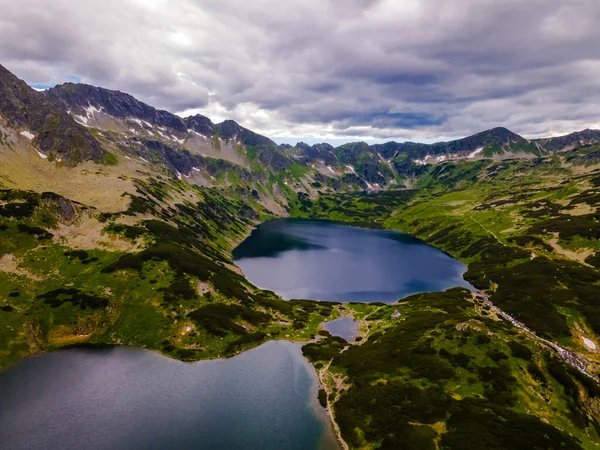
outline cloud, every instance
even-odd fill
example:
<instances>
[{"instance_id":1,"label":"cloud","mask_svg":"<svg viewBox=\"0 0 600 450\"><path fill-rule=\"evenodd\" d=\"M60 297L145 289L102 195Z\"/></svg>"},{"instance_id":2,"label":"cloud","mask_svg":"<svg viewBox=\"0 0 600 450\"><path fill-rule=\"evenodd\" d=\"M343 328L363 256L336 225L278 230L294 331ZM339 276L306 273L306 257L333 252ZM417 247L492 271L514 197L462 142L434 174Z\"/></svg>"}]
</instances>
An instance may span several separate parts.
<instances>
[{"instance_id":1,"label":"cloud","mask_svg":"<svg viewBox=\"0 0 600 450\"><path fill-rule=\"evenodd\" d=\"M84 82L125 91L155 106L180 113L201 112L215 119L233 118L248 127L279 140L414 139L423 141L462 136L495 126L505 126L528 137L569 132L599 123L600 101L600 4L595 0L504 0L286 0L256 0L249 2L230 0L109 0L102 2L23 0L19 2L0 0L0 62L31 84L50 85L78 77Z\"/></svg>"}]
</instances>

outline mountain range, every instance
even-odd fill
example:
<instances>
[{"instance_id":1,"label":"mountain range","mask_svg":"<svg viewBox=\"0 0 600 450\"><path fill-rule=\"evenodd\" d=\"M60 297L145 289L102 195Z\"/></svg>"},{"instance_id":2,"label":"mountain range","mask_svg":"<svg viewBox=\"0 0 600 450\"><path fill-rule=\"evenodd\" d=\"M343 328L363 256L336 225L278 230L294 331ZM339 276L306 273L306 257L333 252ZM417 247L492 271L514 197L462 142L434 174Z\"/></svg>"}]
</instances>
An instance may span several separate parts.
<instances>
[{"instance_id":1,"label":"mountain range","mask_svg":"<svg viewBox=\"0 0 600 450\"><path fill-rule=\"evenodd\" d=\"M383 144L351 143L335 147L326 143L281 145L230 120L217 123L202 115L183 117L147 105L128 94L82 84L67 83L39 92L0 66L0 369L33 354L79 345L129 345L154 350L182 361L229 357L272 339L304 342L303 353L314 366L322 384L317 400L326 407L346 448L481 448L528 448L598 449L600 426L600 318L598 298L600 279L600 130L587 130L560 137L528 140L504 128L494 128L462 139L431 144L390 142ZM419 238L465 264L464 278L475 290L459 288L413 295L393 303L340 303L303 299L285 301L273 292L254 286L233 262L232 253L258 223L285 217L316 220L408 233L393 238L408 244ZM355 318L361 333L353 344L324 330L322 323L342 316ZM282 235L268 244L278 247L285 240L295 249L307 246L302 240ZM337 273L323 262L323 276Z\"/></svg>"},{"instance_id":2,"label":"mountain range","mask_svg":"<svg viewBox=\"0 0 600 450\"><path fill-rule=\"evenodd\" d=\"M288 186L295 191L313 192L317 189L350 190L377 190L392 186L409 185L426 171L426 166L451 161L486 159L533 158L583 145L600 142L600 130L585 130L558 137L528 140L500 126L462 139L431 144L408 142L391 142L369 145L364 142L354 142L335 147L326 143L310 145L300 142L295 145L278 145L270 139L229 120L217 124L199 114L183 118L167 111L157 109L138 100L126 93L78 83L65 83L41 92L35 90L0 65L0 112L6 122L23 136L27 136L43 158L74 165L87 159L97 162L126 158L135 158L161 167L175 177L185 177L189 182L201 185L226 185L239 184L265 195L277 196Z\"/></svg>"}]
</instances>

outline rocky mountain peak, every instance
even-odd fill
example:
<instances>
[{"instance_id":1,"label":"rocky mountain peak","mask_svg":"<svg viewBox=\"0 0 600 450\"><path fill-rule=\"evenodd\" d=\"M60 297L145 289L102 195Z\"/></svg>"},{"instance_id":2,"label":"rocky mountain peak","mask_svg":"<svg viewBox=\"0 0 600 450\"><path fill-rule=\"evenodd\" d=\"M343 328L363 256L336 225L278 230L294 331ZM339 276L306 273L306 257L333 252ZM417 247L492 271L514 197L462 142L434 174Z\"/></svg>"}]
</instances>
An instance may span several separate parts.
<instances>
[{"instance_id":1,"label":"rocky mountain peak","mask_svg":"<svg viewBox=\"0 0 600 450\"><path fill-rule=\"evenodd\" d=\"M134 118L146 121L153 125L171 128L183 132L187 130L185 123L180 117L165 110L160 110L138 100L131 95L120 91L112 90L80 83L65 83L44 91L48 97L70 109L84 109L91 106L116 118Z\"/></svg>"},{"instance_id":2,"label":"rocky mountain peak","mask_svg":"<svg viewBox=\"0 0 600 450\"><path fill-rule=\"evenodd\" d=\"M32 135L32 144L45 154L54 154L67 161L74 162L90 159L97 161L104 161L105 153L98 141L86 128L76 123L63 106L44 93L36 91L5 68L0 65L0 112L12 126Z\"/></svg>"}]
</instances>

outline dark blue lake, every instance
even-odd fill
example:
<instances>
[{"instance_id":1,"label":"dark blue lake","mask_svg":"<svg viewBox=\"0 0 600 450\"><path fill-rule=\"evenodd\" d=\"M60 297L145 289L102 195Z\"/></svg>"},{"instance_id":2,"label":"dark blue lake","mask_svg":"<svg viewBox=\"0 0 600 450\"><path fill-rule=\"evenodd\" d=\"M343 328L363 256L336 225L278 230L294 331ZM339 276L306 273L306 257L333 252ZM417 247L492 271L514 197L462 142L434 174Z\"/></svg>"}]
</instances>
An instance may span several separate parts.
<instances>
[{"instance_id":1,"label":"dark blue lake","mask_svg":"<svg viewBox=\"0 0 600 450\"><path fill-rule=\"evenodd\" d=\"M414 293L441 291L456 286L472 288L463 278L466 266L439 250L407 234L392 231L367 229L345 226L323 221L280 219L266 222L260 225L233 252L234 260L250 281L260 288L271 290L286 299L298 298L319 300L349 302L384 302L391 303Z\"/></svg>"},{"instance_id":2,"label":"dark blue lake","mask_svg":"<svg viewBox=\"0 0 600 450\"><path fill-rule=\"evenodd\" d=\"M150 351L125 347L105 349L73 349L27 358L0 374L0 448L7 449L270 449L276 450L337 449L337 444L325 411L318 403L316 373L302 355L299 344L282 341L271 341L230 359L186 363L170 359Z\"/></svg>"}]
</instances>

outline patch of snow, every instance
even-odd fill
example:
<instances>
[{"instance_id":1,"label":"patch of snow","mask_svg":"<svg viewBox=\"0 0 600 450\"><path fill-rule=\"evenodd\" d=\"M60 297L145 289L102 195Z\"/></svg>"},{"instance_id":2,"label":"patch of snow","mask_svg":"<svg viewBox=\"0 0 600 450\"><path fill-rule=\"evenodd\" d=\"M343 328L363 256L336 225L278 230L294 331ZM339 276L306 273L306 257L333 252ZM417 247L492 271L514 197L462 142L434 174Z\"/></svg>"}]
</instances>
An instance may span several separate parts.
<instances>
[{"instance_id":1,"label":"patch of snow","mask_svg":"<svg viewBox=\"0 0 600 450\"><path fill-rule=\"evenodd\" d=\"M89 104L88 103L88 107L84 108L86 115L85 117L81 115L76 115L74 116L76 120L79 119L80 124L84 125L89 127L89 119L93 118L94 114L102 111L100 110L102 109L97 109L97 108Z\"/></svg>"},{"instance_id":2,"label":"patch of snow","mask_svg":"<svg viewBox=\"0 0 600 450\"><path fill-rule=\"evenodd\" d=\"M131 160L131 158L129 156L125 156L126 159Z\"/></svg>"},{"instance_id":3,"label":"patch of snow","mask_svg":"<svg viewBox=\"0 0 600 450\"><path fill-rule=\"evenodd\" d=\"M335 171L329 166L327 166L327 169L333 173L335 173Z\"/></svg>"},{"instance_id":4,"label":"patch of snow","mask_svg":"<svg viewBox=\"0 0 600 450\"><path fill-rule=\"evenodd\" d=\"M48 156L36 150L36 151L41 158L43 159L47 159L48 157Z\"/></svg>"},{"instance_id":5,"label":"patch of snow","mask_svg":"<svg viewBox=\"0 0 600 450\"><path fill-rule=\"evenodd\" d=\"M21 131L20 134L30 140L32 140L35 136L35 135L28 131Z\"/></svg>"},{"instance_id":6,"label":"patch of snow","mask_svg":"<svg viewBox=\"0 0 600 450\"><path fill-rule=\"evenodd\" d=\"M167 137L159 128L158 132L162 137L167 139Z\"/></svg>"},{"instance_id":7,"label":"patch of snow","mask_svg":"<svg viewBox=\"0 0 600 450\"><path fill-rule=\"evenodd\" d=\"M354 168L352 166L348 165L345 166L354 174L356 173Z\"/></svg>"},{"instance_id":8,"label":"patch of snow","mask_svg":"<svg viewBox=\"0 0 600 450\"><path fill-rule=\"evenodd\" d=\"M426 165L426 164L425 160L421 160L415 159L414 162L418 165Z\"/></svg>"},{"instance_id":9,"label":"patch of snow","mask_svg":"<svg viewBox=\"0 0 600 450\"><path fill-rule=\"evenodd\" d=\"M446 160L446 155L443 155L436 157L436 161L439 162L444 162L442 161Z\"/></svg>"},{"instance_id":10,"label":"patch of snow","mask_svg":"<svg viewBox=\"0 0 600 450\"><path fill-rule=\"evenodd\" d=\"M152 124L144 120L141 121L148 127L151 128L154 126Z\"/></svg>"},{"instance_id":11,"label":"patch of snow","mask_svg":"<svg viewBox=\"0 0 600 450\"><path fill-rule=\"evenodd\" d=\"M60 162L62 161L62 158L60 158L55 161Z\"/></svg>"},{"instance_id":12,"label":"patch of snow","mask_svg":"<svg viewBox=\"0 0 600 450\"><path fill-rule=\"evenodd\" d=\"M177 178L180 180L182 180L182 174L179 172L177 172Z\"/></svg>"},{"instance_id":13,"label":"patch of snow","mask_svg":"<svg viewBox=\"0 0 600 450\"><path fill-rule=\"evenodd\" d=\"M192 170L195 171L200 172L200 169L196 168L197 167L192 167Z\"/></svg>"},{"instance_id":14,"label":"patch of snow","mask_svg":"<svg viewBox=\"0 0 600 450\"><path fill-rule=\"evenodd\" d=\"M171 139L174 140L180 144L184 144L185 140L186 139L179 139L176 137L172 135L171 134Z\"/></svg>"},{"instance_id":15,"label":"patch of snow","mask_svg":"<svg viewBox=\"0 0 600 450\"><path fill-rule=\"evenodd\" d=\"M88 126L88 118L80 115L75 115L74 117L77 122L85 126Z\"/></svg>"},{"instance_id":16,"label":"patch of snow","mask_svg":"<svg viewBox=\"0 0 600 450\"><path fill-rule=\"evenodd\" d=\"M145 130L152 136L154 136L154 133L152 131L148 130Z\"/></svg>"},{"instance_id":17,"label":"patch of snow","mask_svg":"<svg viewBox=\"0 0 600 450\"><path fill-rule=\"evenodd\" d=\"M365 181L367 185L368 189L372 189L373 187L370 183L365 180Z\"/></svg>"},{"instance_id":18,"label":"patch of snow","mask_svg":"<svg viewBox=\"0 0 600 450\"><path fill-rule=\"evenodd\" d=\"M140 156L139 158L143 161L148 163L149 161L144 158Z\"/></svg>"},{"instance_id":19,"label":"patch of snow","mask_svg":"<svg viewBox=\"0 0 600 450\"><path fill-rule=\"evenodd\" d=\"M86 109L85 107L86 114L89 118L90 117L94 115L94 113L101 112L101 109L97 109L97 108L91 105L87 105L89 106Z\"/></svg>"},{"instance_id":20,"label":"patch of snow","mask_svg":"<svg viewBox=\"0 0 600 450\"><path fill-rule=\"evenodd\" d=\"M478 148L469 154L468 153L467 158L472 159L476 156L483 151L483 147L479 147L481 148Z\"/></svg>"},{"instance_id":21,"label":"patch of snow","mask_svg":"<svg viewBox=\"0 0 600 450\"><path fill-rule=\"evenodd\" d=\"M138 134L136 130L132 128L129 128L129 132L130 131L135 134Z\"/></svg>"},{"instance_id":22,"label":"patch of snow","mask_svg":"<svg viewBox=\"0 0 600 450\"><path fill-rule=\"evenodd\" d=\"M591 350L596 351L596 344L591 340L585 337L583 337L583 340L584 344L587 348Z\"/></svg>"},{"instance_id":23,"label":"patch of snow","mask_svg":"<svg viewBox=\"0 0 600 450\"><path fill-rule=\"evenodd\" d=\"M188 132L192 132L191 133L196 135L204 139L204 140L208 140L207 136L204 135L195 131L196 130L188 130Z\"/></svg>"},{"instance_id":24,"label":"patch of snow","mask_svg":"<svg viewBox=\"0 0 600 450\"><path fill-rule=\"evenodd\" d=\"M131 121L135 122L141 127L142 125L142 121L140 119L134 118L130 118Z\"/></svg>"}]
</instances>

